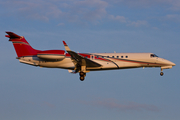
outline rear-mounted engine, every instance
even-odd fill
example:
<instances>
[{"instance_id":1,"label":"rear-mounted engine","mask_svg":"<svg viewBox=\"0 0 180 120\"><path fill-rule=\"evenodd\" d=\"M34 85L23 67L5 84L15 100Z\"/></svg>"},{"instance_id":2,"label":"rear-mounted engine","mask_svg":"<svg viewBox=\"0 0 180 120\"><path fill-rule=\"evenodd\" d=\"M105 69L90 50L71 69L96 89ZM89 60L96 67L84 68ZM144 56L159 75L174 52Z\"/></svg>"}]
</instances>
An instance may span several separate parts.
<instances>
[{"instance_id":1,"label":"rear-mounted engine","mask_svg":"<svg viewBox=\"0 0 180 120\"><path fill-rule=\"evenodd\" d=\"M65 51L63 50L47 50L45 51L41 51L37 53L37 57L42 58L40 59L54 60L61 60L65 58Z\"/></svg>"}]
</instances>

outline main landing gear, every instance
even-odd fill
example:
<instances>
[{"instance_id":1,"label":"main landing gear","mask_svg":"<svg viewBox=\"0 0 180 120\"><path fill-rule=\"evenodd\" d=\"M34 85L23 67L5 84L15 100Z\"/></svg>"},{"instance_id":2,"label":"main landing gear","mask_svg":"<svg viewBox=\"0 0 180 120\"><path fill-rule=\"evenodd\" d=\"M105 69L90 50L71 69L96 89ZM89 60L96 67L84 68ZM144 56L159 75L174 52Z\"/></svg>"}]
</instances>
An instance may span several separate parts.
<instances>
[{"instance_id":1,"label":"main landing gear","mask_svg":"<svg viewBox=\"0 0 180 120\"><path fill-rule=\"evenodd\" d=\"M80 76L80 80L83 81L84 81L86 74L87 73L81 72L79 74Z\"/></svg>"}]
</instances>

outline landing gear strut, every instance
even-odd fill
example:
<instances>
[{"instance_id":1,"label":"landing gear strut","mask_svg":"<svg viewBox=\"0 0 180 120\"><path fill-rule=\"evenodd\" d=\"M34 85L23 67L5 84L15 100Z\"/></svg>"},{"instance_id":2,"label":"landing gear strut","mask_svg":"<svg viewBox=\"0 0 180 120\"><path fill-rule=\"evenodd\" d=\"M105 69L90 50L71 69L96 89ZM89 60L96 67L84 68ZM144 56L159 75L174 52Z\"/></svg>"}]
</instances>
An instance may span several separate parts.
<instances>
[{"instance_id":1,"label":"landing gear strut","mask_svg":"<svg viewBox=\"0 0 180 120\"><path fill-rule=\"evenodd\" d=\"M87 73L81 72L79 74L80 76L80 80L83 81L84 81L86 74Z\"/></svg>"},{"instance_id":2,"label":"landing gear strut","mask_svg":"<svg viewBox=\"0 0 180 120\"><path fill-rule=\"evenodd\" d=\"M164 75L162 67L161 70L160 75L163 76Z\"/></svg>"}]
</instances>

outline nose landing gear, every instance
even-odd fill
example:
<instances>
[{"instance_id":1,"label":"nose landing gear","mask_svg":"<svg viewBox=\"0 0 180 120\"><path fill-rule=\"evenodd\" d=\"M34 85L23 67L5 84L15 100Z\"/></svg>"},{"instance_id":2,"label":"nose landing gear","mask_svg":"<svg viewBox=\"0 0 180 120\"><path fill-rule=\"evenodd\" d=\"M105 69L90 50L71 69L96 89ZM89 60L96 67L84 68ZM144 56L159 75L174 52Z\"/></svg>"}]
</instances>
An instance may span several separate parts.
<instances>
[{"instance_id":1,"label":"nose landing gear","mask_svg":"<svg viewBox=\"0 0 180 120\"><path fill-rule=\"evenodd\" d=\"M162 68L160 74L162 77L164 75L163 70Z\"/></svg>"}]
</instances>

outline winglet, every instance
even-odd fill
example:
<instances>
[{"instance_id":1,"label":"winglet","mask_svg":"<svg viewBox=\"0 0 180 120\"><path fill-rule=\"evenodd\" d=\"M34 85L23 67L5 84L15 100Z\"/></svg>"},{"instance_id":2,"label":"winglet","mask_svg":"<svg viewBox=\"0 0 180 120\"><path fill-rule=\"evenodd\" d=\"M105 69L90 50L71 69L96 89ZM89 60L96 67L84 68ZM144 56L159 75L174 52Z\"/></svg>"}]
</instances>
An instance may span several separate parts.
<instances>
[{"instance_id":1,"label":"winglet","mask_svg":"<svg viewBox=\"0 0 180 120\"><path fill-rule=\"evenodd\" d=\"M70 51L71 51L69 47L68 46L64 40L63 42L64 46L67 52Z\"/></svg>"},{"instance_id":2,"label":"winglet","mask_svg":"<svg viewBox=\"0 0 180 120\"><path fill-rule=\"evenodd\" d=\"M66 47L67 45L65 41L64 40L63 43Z\"/></svg>"}]
</instances>

